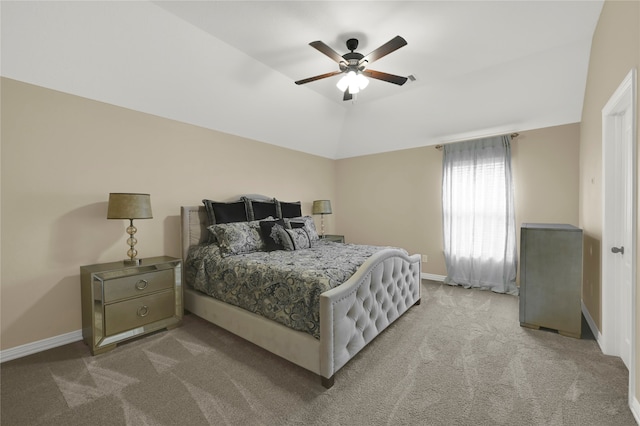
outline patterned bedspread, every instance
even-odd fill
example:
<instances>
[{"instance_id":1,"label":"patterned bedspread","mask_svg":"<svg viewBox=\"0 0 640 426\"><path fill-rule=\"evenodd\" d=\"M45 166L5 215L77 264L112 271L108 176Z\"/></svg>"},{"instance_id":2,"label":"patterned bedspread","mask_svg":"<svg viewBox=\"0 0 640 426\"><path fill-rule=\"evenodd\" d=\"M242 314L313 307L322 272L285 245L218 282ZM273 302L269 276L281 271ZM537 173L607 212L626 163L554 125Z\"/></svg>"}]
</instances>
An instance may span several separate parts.
<instances>
[{"instance_id":1,"label":"patterned bedspread","mask_svg":"<svg viewBox=\"0 0 640 426\"><path fill-rule=\"evenodd\" d=\"M315 240L311 248L293 251L284 251L258 252L231 256L223 258L217 244L203 245L191 247L185 267L187 284L215 298L269 318L296 330L306 332L319 339L319 295L347 281L366 260L369 256L387 247L345 244L322 240Z\"/></svg>"}]
</instances>

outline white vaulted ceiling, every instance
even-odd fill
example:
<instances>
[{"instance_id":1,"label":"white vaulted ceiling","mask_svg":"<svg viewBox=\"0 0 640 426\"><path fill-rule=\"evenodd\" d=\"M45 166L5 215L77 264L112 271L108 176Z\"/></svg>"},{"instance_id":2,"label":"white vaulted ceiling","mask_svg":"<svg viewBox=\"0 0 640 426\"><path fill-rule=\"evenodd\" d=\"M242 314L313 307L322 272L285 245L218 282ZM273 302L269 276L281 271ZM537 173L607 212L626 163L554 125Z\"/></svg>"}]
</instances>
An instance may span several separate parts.
<instances>
[{"instance_id":1,"label":"white vaulted ceiling","mask_svg":"<svg viewBox=\"0 0 640 426\"><path fill-rule=\"evenodd\" d=\"M603 1L365 1L343 2L262 1L10 2L0 2L2 46L1 69L2 76L168 118L330 158L340 158L403 149L504 132L519 131L580 121L591 42ZM398 34L407 39L408 45L369 65L371 69L417 78L401 87L375 80L352 102L345 102L335 86L338 76L298 86L293 81L336 70L336 63L307 44L319 39L341 54L348 52L344 42L353 36L361 41L357 51L368 54Z\"/></svg>"}]
</instances>

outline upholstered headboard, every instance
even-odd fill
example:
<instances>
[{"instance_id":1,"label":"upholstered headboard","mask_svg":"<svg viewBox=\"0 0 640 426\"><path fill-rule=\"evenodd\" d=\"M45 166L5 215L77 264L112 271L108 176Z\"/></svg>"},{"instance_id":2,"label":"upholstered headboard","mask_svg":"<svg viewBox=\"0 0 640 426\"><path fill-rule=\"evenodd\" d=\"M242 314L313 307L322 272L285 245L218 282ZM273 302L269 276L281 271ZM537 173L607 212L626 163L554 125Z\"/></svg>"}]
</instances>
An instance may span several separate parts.
<instances>
[{"instance_id":1,"label":"upholstered headboard","mask_svg":"<svg viewBox=\"0 0 640 426\"><path fill-rule=\"evenodd\" d=\"M182 247L182 256L183 262L186 260L189 248L193 245L198 245L208 241L209 237L207 227L209 223L205 208L202 204L201 206L181 206L181 225Z\"/></svg>"},{"instance_id":2,"label":"upholstered headboard","mask_svg":"<svg viewBox=\"0 0 640 426\"><path fill-rule=\"evenodd\" d=\"M204 205L198 206L181 206L181 228L182 256L183 262L186 262L188 251L192 245L198 245L208 241L210 236L207 228L209 225L209 217L206 209ZM266 201L287 204L287 205L298 204L298 210L300 210L299 202L290 203L277 201L273 198L258 194L246 194L225 202L236 202L242 200Z\"/></svg>"}]
</instances>

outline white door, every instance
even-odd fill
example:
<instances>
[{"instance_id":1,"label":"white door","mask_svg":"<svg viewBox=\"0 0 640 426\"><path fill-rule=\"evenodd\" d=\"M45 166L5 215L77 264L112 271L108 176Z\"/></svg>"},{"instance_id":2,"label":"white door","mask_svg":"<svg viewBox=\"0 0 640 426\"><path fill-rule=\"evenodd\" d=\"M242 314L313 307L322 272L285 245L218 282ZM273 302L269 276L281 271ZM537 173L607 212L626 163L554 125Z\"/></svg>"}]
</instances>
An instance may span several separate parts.
<instances>
[{"instance_id":1,"label":"white door","mask_svg":"<svg viewBox=\"0 0 640 426\"><path fill-rule=\"evenodd\" d=\"M615 287L615 304L618 308L616 312L616 332L615 341L617 352L625 364L629 368L631 359L632 299L633 266L632 257L632 215L631 211L632 201L632 162L633 156L630 108L614 118L615 130L609 149L614 150L615 165L613 188L615 200L611 207L615 222L612 231L610 254L612 258L612 283Z\"/></svg>"},{"instance_id":2,"label":"white door","mask_svg":"<svg viewBox=\"0 0 640 426\"><path fill-rule=\"evenodd\" d=\"M635 138L635 70L632 70L602 110L603 130L603 227L602 252L602 334L600 343L604 353L620 357L630 371L630 385L634 378L635 308L636 199L635 194L636 159Z\"/></svg>"}]
</instances>

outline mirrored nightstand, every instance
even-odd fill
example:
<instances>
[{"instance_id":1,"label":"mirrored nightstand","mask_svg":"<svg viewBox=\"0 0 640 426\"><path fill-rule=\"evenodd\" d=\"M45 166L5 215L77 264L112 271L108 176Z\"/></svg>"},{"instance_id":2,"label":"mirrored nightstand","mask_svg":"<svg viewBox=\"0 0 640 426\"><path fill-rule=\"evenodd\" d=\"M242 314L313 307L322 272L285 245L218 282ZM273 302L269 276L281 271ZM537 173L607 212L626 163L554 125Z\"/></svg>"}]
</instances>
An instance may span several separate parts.
<instances>
[{"instance_id":1,"label":"mirrored nightstand","mask_svg":"<svg viewBox=\"0 0 640 426\"><path fill-rule=\"evenodd\" d=\"M344 235L340 235L324 234L326 235L319 237L322 239L324 239L335 242L344 243L345 241Z\"/></svg>"},{"instance_id":2,"label":"mirrored nightstand","mask_svg":"<svg viewBox=\"0 0 640 426\"><path fill-rule=\"evenodd\" d=\"M164 328L173 328L181 322L183 315L181 275L181 260L173 257L164 256L142 259L139 266L126 266L122 261L81 267L81 288L83 336L93 355L113 349L120 342Z\"/></svg>"}]
</instances>

